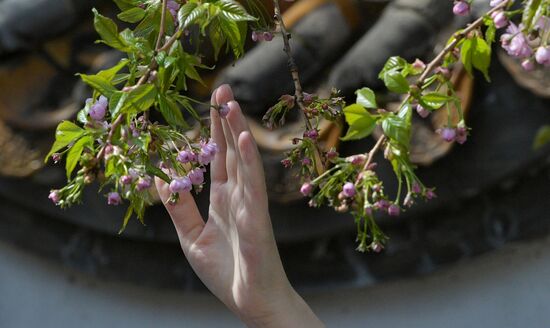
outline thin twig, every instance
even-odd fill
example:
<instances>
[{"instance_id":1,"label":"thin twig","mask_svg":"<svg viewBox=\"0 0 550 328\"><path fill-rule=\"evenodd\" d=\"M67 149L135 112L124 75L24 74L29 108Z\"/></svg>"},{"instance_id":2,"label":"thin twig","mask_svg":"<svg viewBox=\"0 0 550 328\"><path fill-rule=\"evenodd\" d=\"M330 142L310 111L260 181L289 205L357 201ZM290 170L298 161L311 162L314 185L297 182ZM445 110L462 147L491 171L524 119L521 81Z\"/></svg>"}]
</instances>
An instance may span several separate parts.
<instances>
[{"instance_id":1,"label":"thin twig","mask_svg":"<svg viewBox=\"0 0 550 328\"><path fill-rule=\"evenodd\" d=\"M312 125L306 114L306 107L303 100L303 90L300 79L298 67L293 57L289 40L290 36L283 21L280 6L278 0L273 0L274 8L274 17L278 24L282 35L284 45L283 49L288 58L288 64L294 85L296 101L300 109L304 116L307 131L312 129ZM317 172L319 175L323 173L325 164L322 161L319 149L316 144L314 151L314 160Z\"/></svg>"}]
</instances>

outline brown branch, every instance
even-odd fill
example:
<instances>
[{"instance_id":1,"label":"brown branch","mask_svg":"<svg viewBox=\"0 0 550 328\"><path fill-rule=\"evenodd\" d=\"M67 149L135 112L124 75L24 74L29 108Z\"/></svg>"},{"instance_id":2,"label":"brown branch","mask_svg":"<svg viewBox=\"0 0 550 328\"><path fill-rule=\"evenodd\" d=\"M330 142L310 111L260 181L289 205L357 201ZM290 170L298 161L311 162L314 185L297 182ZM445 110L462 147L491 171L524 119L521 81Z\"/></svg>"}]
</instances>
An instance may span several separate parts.
<instances>
[{"instance_id":1,"label":"brown branch","mask_svg":"<svg viewBox=\"0 0 550 328\"><path fill-rule=\"evenodd\" d=\"M288 64L294 85L296 101L300 109L304 116L307 131L312 129L312 125L306 114L306 107L303 100L303 90L300 79L298 67L292 55L291 48L289 40L290 36L283 21L280 6L278 0L273 0L274 10L274 17L279 26L282 36L284 45L283 49L288 58ZM322 160L321 153L316 144L314 151L314 161L316 170L319 175L323 173L325 166Z\"/></svg>"},{"instance_id":2,"label":"brown branch","mask_svg":"<svg viewBox=\"0 0 550 328\"><path fill-rule=\"evenodd\" d=\"M484 20L484 17L504 8L508 5L508 1L506 1L493 8L470 24L463 30L457 33L455 33L454 38L445 48L441 50L438 54L426 67L420 76L417 80L416 85L420 88L428 76L440 63L446 55L454 49L461 39L465 38L469 33L480 27ZM363 171L367 170L368 166L372 163L372 159L382 144L386 141L387 137L383 134L378 140L373 148L369 152L365 154L368 158L363 168ZM410 92L405 98L402 103L403 104L409 101L412 96Z\"/></svg>"}]
</instances>

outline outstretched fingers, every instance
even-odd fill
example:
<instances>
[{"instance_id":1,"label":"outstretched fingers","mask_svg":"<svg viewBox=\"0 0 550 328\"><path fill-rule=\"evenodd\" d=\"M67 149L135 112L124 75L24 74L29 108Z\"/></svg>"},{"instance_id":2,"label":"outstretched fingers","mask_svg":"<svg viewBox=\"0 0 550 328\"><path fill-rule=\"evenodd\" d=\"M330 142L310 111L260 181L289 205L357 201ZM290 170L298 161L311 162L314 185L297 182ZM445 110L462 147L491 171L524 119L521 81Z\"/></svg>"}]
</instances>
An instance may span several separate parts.
<instances>
[{"instance_id":1,"label":"outstretched fingers","mask_svg":"<svg viewBox=\"0 0 550 328\"><path fill-rule=\"evenodd\" d=\"M227 180L226 159L227 146L219 113L217 109L213 108L210 113L211 123L211 136L213 140L218 146L218 152L212 161L210 169L211 179L213 183L219 182L223 182ZM216 95L219 89L213 91L211 99L211 105L215 107L219 105L216 99Z\"/></svg>"},{"instance_id":2,"label":"outstretched fingers","mask_svg":"<svg viewBox=\"0 0 550 328\"><path fill-rule=\"evenodd\" d=\"M168 200L171 194L167 183L159 178L155 178L155 182L158 193L168 212L174 224L181 245L186 255L191 246L201 234L205 224L193 198L189 192L179 192L179 200L174 204L169 203Z\"/></svg>"},{"instance_id":3,"label":"outstretched fingers","mask_svg":"<svg viewBox=\"0 0 550 328\"><path fill-rule=\"evenodd\" d=\"M244 185L244 189L245 199L250 202L254 203L254 200L263 202L267 207L267 195L263 165L257 146L253 137L249 130L245 130L240 133L238 139L238 146L240 151L242 170L246 173L242 182ZM261 200L257 198L261 196Z\"/></svg>"}]
</instances>

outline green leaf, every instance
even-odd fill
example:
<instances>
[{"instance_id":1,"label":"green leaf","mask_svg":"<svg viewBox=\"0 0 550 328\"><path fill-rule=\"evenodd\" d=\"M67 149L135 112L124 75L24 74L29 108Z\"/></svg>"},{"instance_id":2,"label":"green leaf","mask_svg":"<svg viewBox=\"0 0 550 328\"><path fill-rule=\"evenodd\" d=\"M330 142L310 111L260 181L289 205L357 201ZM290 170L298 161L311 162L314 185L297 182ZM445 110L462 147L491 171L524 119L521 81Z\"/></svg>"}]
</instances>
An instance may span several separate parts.
<instances>
[{"instance_id":1,"label":"green leaf","mask_svg":"<svg viewBox=\"0 0 550 328\"><path fill-rule=\"evenodd\" d=\"M430 109L435 110L440 108L446 104L448 102L455 99L455 98L446 95L438 92L431 92L422 96L420 100L421 105L425 107L426 109Z\"/></svg>"},{"instance_id":2,"label":"green leaf","mask_svg":"<svg viewBox=\"0 0 550 328\"><path fill-rule=\"evenodd\" d=\"M99 75L90 75L80 74L80 79L87 84L95 90L109 99L113 93L117 91L117 89L111 85L110 81Z\"/></svg>"},{"instance_id":3,"label":"green leaf","mask_svg":"<svg viewBox=\"0 0 550 328\"><path fill-rule=\"evenodd\" d=\"M234 54L237 58L241 56L244 52L244 42L241 42L241 35L239 27L237 22L231 20L226 18L222 18L222 16L217 16L222 31L225 37L228 41Z\"/></svg>"},{"instance_id":4,"label":"green leaf","mask_svg":"<svg viewBox=\"0 0 550 328\"><path fill-rule=\"evenodd\" d=\"M461 60L466 70L470 75L472 74L473 50L473 43L475 39L476 38L472 39L465 39L462 44L461 51Z\"/></svg>"},{"instance_id":5,"label":"green leaf","mask_svg":"<svg viewBox=\"0 0 550 328\"><path fill-rule=\"evenodd\" d=\"M496 34L496 27L493 20L491 19L486 19L486 24L487 28L485 34L485 38L488 44L490 45L494 42Z\"/></svg>"},{"instance_id":6,"label":"green leaf","mask_svg":"<svg viewBox=\"0 0 550 328\"><path fill-rule=\"evenodd\" d=\"M410 106L407 105L402 108L400 112L396 115L392 113L385 117L382 121L382 128L386 136L391 139L402 145L405 149L409 149L411 130L411 118L412 112Z\"/></svg>"},{"instance_id":7,"label":"green leaf","mask_svg":"<svg viewBox=\"0 0 550 328\"><path fill-rule=\"evenodd\" d=\"M53 153L57 152L70 144L75 141L82 136L86 131L75 124L69 121L62 121L57 127L55 135L55 141L50 151L45 158L46 163Z\"/></svg>"},{"instance_id":8,"label":"green leaf","mask_svg":"<svg viewBox=\"0 0 550 328\"><path fill-rule=\"evenodd\" d=\"M69 150L67 154L66 161L66 171L67 179L70 179L72 173L76 167L80 159L81 155L83 151L86 146L93 146L93 138L90 136L84 136L77 141Z\"/></svg>"},{"instance_id":9,"label":"green leaf","mask_svg":"<svg viewBox=\"0 0 550 328\"><path fill-rule=\"evenodd\" d=\"M398 71L402 70L407 65L407 61L404 59L398 56L393 56L388 59L385 64L378 77L381 79L383 79L386 72L393 70Z\"/></svg>"},{"instance_id":10,"label":"green leaf","mask_svg":"<svg viewBox=\"0 0 550 328\"><path fill-rule=\"evenodd\" d=\"M98 13L98 11L94 8L92 10L94 14L94 26L96 30L101 37L103 42L111 47L119 50L124 52L128 51L128 48L119 35L117 26L111 19L104 16Z\"/></svg>"},{"instance_id":11,"label":"green leaf","mask_svg":"<svg viewBox=\"0 0 550 328\"><path fill-rule=\"evenodd\" d=\"M550 142L550 125L546 125L544 126L543 126L538 130L534 140L533 149L536 150L542 147Z\"/></svg>"},{"instance_id":12,"label":"green leaf","mask_svg":"<svg viewBox=\"0 0 550 328\"><path fill-rule=\"evenodd\" d=\"M147 161L145 169L148 174L153 175L158 177L167 183L170 183L171 181L170 177L160 169L157 167L152 165L148 162Z\"/></svg>"},{"instance_id":13,"label":"green leaf","mask_svg":"<svg viewBox=\"0 0 550 328\"><path fill-rule=\"evenodd\" d=\"M120 10L124 11L130 9L139 5L140 4L140 0L114 0L114 1L119 8Z\"/></svg>"},{"instance_id":14,"label":"green leaf","mask_svg":"<svg viewBox=\"0 0 550 328\"><path fill-rule=\"evenodd\" d=\"M120 60L118 64L108 69L97 72L97 76L101 77L101 78L109 83L114 79L116 75L120 70L128 65L129 61L127 58Z\"/></svg>"},{"instance_id":15,"label":"green leaf","mask_svg":"<svg viewBox=\"0 0 550 328\"><path fill-rule=\"evenodd\" d=\"M213 3L220 9L220 14L224 16L228 19L235 22L240 21L256 21L257 19L246 12L245 8L236 1L226 0L221 0Z\"/></svg>"},{"instance_id":16,"label":"green leaf","mask_svg":"<svg viewBox=\"0 0 550 328\"><path fill-rule=\"evenodd\" d=\"M410 87L408 82L404 76L398 71L394 70L390 70L384 74L383 79L386 86L389 90L393 92L402 94L408 92Z\"/></svg>"},{"instance_id":17,"label":"green leaf","mask_svg":"<svg viewBox=\"0 0 550 328\"><path fill-rule=\"evenodd\" d=\"M361 139L366 137L371 134L374 129L376 125L376 120L362 105L358 104L353 104L348 106L343 109L346 121L348 123L349 127L347 134L340 139L344 141Z\"/></svg>"},{"instance_id":18,"label":"green leaf","mask_svg":"<svg viewBox=\"0 0 550 328\"><path fill-rule=\"evenodd\" d=\"M378 105L377 105L374 91L369 88L365 87L361 89L360 89L355 92L357 96L356 101L356 103L361 105L366 108L370 108L374 109L378 108Z\"/></svg>"},{"instance_id":19,"label":"green leaf","mask_svg":"<svg viewBox=\"0 0 550 328\"><path fill-rule=\"evenodd\" d=\"M129 92L118 91L114 93L109 105L111 109L111 115L113 118L117 116L121 113L137 113L145 111L153 105L156 99L157 91L154 85L150 84L142 85L137 87Z\"/></svg>"},{"instance_id":20,"label":"green leaf","mask_svg":"<svg viewBox=\"0 0 550 328\"><path fill-rule=\"evenodd\" d=\"M182 6L178 12L178 19L179 23L182 28L186 28L190 25L196 22L200 17L206 13L206 9L203 5L199 5L195 2L188 2Z\"/></svg>"},{"instance_id":21,"label":"green leaf","mask_svg":"<svg viewBox=\"0 0 550 328\"><path fill-rule=\"evenodd\" d=\"M490 64L491 58L491 48L484 39L480 37L475 37L475 45L473 53L472 62L473 66L477 69L482 72L486 80L489 82L490 78L488 73L488 69Z\"/></svg>"},{"instance_id":22,"label":"green leaf","mask_svg":"<svg viewBox=\"0 0 550 328\"><path fill-rule=\"evenodd\" d=\"M121 20L125 22L132 23L136 23L144 18L146 13L144 9L138 7L134 7L134 8L129 9L122 12L117 15L117 17Z\"/></svg>"},{"instance_id":23,"label":"green leaf","mask_svg":"<svg viewBox=\"0 0 550 328\"><path fill-rule=\"evenodd\" d=\"M189 125L185 121L182 114L180 109L174 100L168 97L166 97L162 94L159 94L158 97L159 109L165 119L171 126L176 127L180 127L189 128Z\"/></svg>"},{"instance_id":24,"label":"green leaf","mask_svg":"<svg viewBox=\"0 0 550 328\"><path fill-rule=\"evenodd\" d=\"M134 211L133 206L130 205L127 210L123 220L123 223L118 233L118 234L122 234L124 230L125 230L130 219Z\"/></svg>"},{"instance_id":25,"label":"green leaf","mask_svg":"<svg viewBox=\"0 0 550 328\"><path fill-rule=\"evenodd\" d=\"M225 43L226 42L226 38L223 32L220 24L218 20L213 20L210 25L209 28L209 38L211 43L214 50L214 55L215 59L217 59L219 55L221 49Z\"/></svg>"}]
</instances>

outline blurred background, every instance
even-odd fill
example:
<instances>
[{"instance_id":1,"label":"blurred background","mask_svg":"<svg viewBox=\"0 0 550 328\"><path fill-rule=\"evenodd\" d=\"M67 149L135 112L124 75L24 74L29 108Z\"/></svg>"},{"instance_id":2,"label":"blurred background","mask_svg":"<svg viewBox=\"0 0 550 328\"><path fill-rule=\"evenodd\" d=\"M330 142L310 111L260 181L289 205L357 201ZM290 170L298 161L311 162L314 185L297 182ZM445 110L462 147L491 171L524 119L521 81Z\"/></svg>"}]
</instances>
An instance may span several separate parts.
<instances>
[{"instance_id":1,"label":"blurred background","mask_svg":"<svg viewBox=\"0 0 550 328\"><path fill-rule=\"evenodd\" d=\"M471 77L456 66L453 78L464 105L472 135L465 145L444 144L434 132L442 123L436 114L426 120L415 119L412 153L420 177L427 186L435 186L439 198L428 203L420 203L396 218L379 217L380 225L391 239L381 254L357 253L353 218L328 208L312 209L297 195L298 181L279 164L301 124L296 115L285 128L271 131L261 127L261 115L283 94L293 91L280 36L269 42L248 42L249 54L237 61L226 55L213 71L204 71L206 85L190 84L189 94L203 101L217 84L230 83L251 124L263 156L271 200L270 209L281 255L290 280L328 326L361 327L370 325L424 327L543 327L550 319L546 304L550 301L550 288L547 279L550 269L550 201L550 147L533 150L533 140L539 127L550 122L550 79L547 71L524 72L518 63L502 54L498 44L494 45L489 84L480 76ZM187 264L170 221L160 204L147 211L145 227L134 219L122 235L117 235L125 209L108 206L95 185L86 191L82 205L61 211L46 198L50 189L64 185L63 165L43 164L59 120L72 120L90 93L74 73L91 73L117 62L121 55L95 43L91 11L94 6L107 16L116 17L117 9L110 0L0 0L0 296L0 327L61 326L101 327L105 326L166 327L241 326L237 319L209 294ZM326 96L334 86L351 102L356 89L367 86L377 91L388 109L398 100L385 94L376 76L387 58L394 55L429 61L455 29L486 10L489 1L476 1L471 17L457 19L452 16L452 1L430 0L301 0L295 3L285 2L285 20L293 32L292 47L307 92ZM324 147L336 147L342 156L369 150L373 140L339 143L346 127L326 124L320 134ZM396 185L390 168L381 165L378 172L390 190ZM196 198L202 211L206 212L208 190ZM214 64L210 48L202 49L204 64Z\"/></svg>"}]
</instances>

